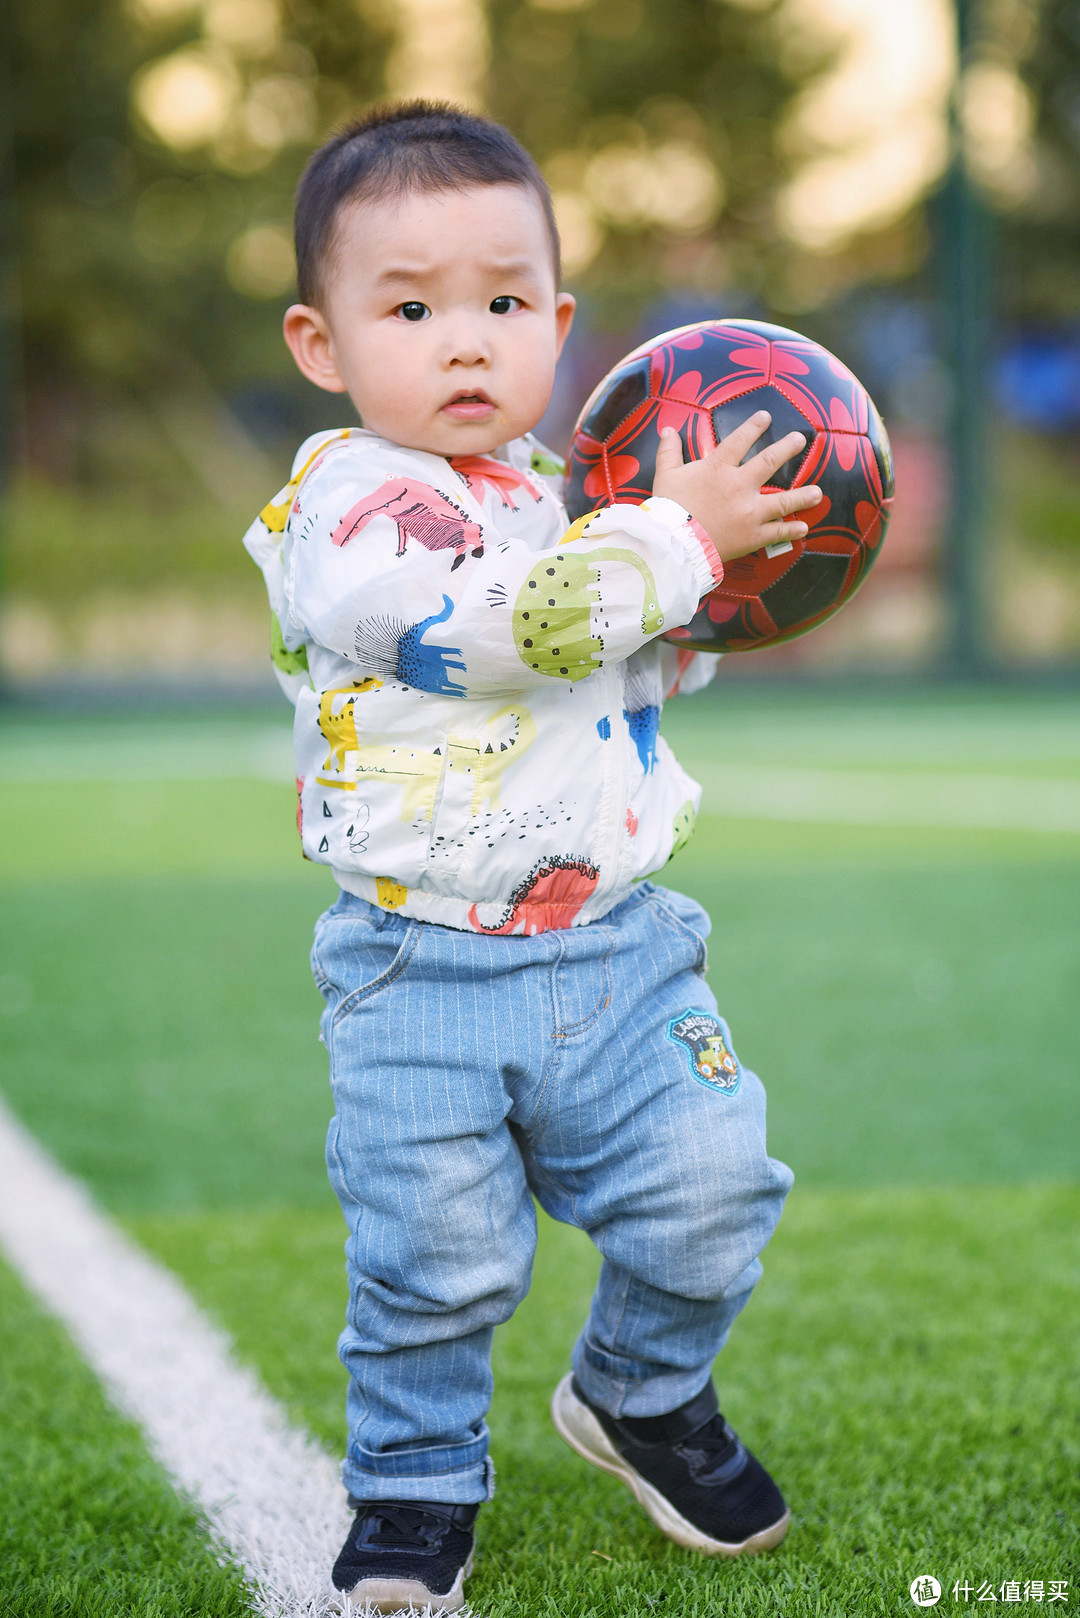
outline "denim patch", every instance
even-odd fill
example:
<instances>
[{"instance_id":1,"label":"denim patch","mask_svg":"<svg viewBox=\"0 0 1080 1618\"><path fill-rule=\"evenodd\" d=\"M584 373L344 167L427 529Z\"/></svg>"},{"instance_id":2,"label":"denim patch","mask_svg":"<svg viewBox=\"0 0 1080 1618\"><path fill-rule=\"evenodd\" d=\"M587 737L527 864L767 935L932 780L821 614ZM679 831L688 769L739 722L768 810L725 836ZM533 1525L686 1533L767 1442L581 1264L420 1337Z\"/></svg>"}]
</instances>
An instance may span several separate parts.
<instances>
[{"instance_id":1,"label":"denim patch","mask_svg":"<svg viewBox=\"0 0 1080 1618\"><path fill-rule=\"evenodd\" d=\"M733 1051L729 1029L723 1019L706 1011L690 1008L676 1018L669 1020L666 1031L668 1039L685 1049L693 1078L707 1087L731 1097L738 1091L742 1074L741 1066Z\"/></svg>"}]
</instances>

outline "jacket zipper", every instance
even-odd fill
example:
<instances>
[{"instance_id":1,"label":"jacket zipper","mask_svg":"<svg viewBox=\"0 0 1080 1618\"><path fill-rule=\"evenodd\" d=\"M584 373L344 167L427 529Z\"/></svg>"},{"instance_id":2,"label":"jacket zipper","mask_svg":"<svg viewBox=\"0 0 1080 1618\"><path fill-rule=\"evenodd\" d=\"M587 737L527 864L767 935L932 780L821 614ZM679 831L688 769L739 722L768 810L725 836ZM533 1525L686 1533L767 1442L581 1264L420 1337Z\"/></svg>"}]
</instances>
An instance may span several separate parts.
<instances>
[{"instance_id":1,"label":"jacket zipper","mask_svg":"<svg viewBox=\"0 0 1080 1618\"><path fill-rule=\"evenodd\" d=\"M605 899L618 890L621 881L624 817L628 790L628 749L630 739L622 717L623 692L619 664L605 670L610 693L607 711L611 714L613 758L602 798L600 815L601 827L606 821L608 829L607 839L602 839L597 862L602 876L592 897Z\"/></svg>"}]
</instances>

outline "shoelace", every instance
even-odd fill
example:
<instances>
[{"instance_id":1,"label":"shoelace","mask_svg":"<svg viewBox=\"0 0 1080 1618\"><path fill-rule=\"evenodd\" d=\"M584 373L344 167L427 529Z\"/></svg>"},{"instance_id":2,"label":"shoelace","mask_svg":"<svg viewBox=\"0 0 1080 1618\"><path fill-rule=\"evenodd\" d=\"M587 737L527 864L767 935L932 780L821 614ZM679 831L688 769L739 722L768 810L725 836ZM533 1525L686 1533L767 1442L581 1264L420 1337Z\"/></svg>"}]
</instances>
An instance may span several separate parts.
<instances>
[{"instance_id":1,"label":"shoelace","mask_svg":"<svg viewBox=\"0 0 1080 1618\"><path fill-rule=\"evenodd\" d=\"M425 1510L389 1503L385 1505L373 1505L364 1513L363 1526L358 1537L358 1547L374 1551L406 1550L419 1554L438 1554L452 1524L445 1519Z\"/></svg>"},{"instance_id":2,"label":"shoelace","mask_svg":"<svg viewBox=\"0 0 1080 1618\"><path fill-rule=\"evenodd\" d=\"M738 1476L745 1468L748 1456L744 1447L718 1411L707 1423L674 1446L686 1456L698 1481L706 1485L723 1484Z\"/></svg>"}]
</instances>

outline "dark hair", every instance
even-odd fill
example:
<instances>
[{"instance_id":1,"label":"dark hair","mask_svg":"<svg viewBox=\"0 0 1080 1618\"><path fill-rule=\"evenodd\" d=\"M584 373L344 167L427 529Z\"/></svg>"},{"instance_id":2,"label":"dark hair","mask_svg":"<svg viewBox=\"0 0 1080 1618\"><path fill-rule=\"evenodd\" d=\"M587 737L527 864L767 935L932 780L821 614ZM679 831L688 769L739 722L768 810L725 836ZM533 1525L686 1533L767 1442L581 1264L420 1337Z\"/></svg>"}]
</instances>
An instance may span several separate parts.
<instances>
[{"instance_id":1,"label":"dark hair","mask_svg":"<svg viewBox=\"0 0 1080 1618\"><path fill-rule=\"evenodd\" d=\"M296 196L295 233L299 298L304 303L317 304L323 290L323 268L330 253L338 214L346 201L382 198L405 192L453 191L476 185L515 184L529 189L540 202L551 238L557 282L560 271L559 239L549 190L534 160L503 126L448 104L417 100L409 103L379 107L339 131L311 157L301 178Z\"/></svg>"}]
</instances>

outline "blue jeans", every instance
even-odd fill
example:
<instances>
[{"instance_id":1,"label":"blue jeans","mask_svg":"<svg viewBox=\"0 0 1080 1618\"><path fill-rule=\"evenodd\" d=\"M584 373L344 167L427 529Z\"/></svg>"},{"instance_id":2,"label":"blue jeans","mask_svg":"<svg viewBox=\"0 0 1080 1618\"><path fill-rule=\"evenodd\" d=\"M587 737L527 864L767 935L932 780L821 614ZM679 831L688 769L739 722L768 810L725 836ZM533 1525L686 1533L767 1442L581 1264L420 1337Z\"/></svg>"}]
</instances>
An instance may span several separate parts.
<instances>
[{"instance_id":1,"label":"blue jeans","mask_svg":"<svg viewBox=\"0 0 1080 1618\"><path fill-rule=\"evenodd\" d=\"M312 962L326 1005L322 1021L336 1111L328 1133L327 1163L348 1227L349 1308L338 1352L350 1375L345 1485L358 1498L477 1502L490 1494L486 1416L492 1392L490 1353L494 1327L508 1319L528 1289L536 1236L533 1194L551 1216L586 1230L604 1258L589 1317L573 1352L573 1367L587 1399L614 1415L661 1415L696 1395L761 1272L758 1256L773 1232L793 1176L765 1151L765 1094L757 1077L739 1065L703 974L708 917L693 900L646 882L601 921L528 937L475 935L395 915L345 893L317 924Z\"/></svg>"}]
</instances>

